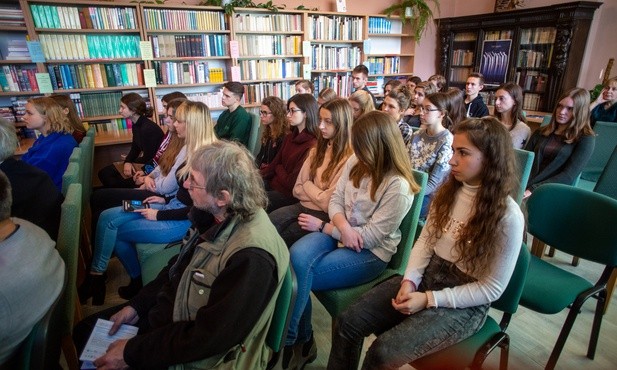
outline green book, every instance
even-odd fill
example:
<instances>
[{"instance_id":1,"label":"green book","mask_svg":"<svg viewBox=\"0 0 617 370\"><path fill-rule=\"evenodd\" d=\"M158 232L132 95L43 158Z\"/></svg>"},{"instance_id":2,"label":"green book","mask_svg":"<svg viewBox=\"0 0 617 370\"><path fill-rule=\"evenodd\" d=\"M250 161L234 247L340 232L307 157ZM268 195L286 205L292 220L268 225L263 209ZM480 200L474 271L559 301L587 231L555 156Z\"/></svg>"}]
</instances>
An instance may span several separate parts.
<instances>
[{"instance_id":1,"label":"green book","mask_svg":"<svg viewBox=\"0 0 617 370\"><path fill-rule=\"evenodd\" d=\"M53 18L53 16L51 10L51 6L45 5L41 5L42 10L43 8L44 20L44 28L53 28L54 23Z\"/></svg>"},{"instance_id":2,"label":"green book","mask_svg":"<svg viewBox=\"0 0 617 370\"><path fill-rule=\"evenodd\" d=\"M33 19L36 28L43 28L42 24L41 15L39 12L40 6L35 4L31 4L30 6Z\"/></svg>"},{"instance_id":3,"label":"green book","mask_svg":"<svg viewBox=\"0 0 617 370\"><path fill-rule=\"evenodd\" d=\"M122 81L122 85L125 86L129 86L130 84L130 82L128 74L127 65L126 63L121 63L120 66Z\"/></svg>"},{"instance_id":4,"label":"green book","mask_svg":"<svg viewBox=\"0 0 617 370\"><path fill-rule=\"evenodd\" d=\"M50 6L49 9L50 7L53 23L53 28L59 29L62 28L60 21L58 10L59 9L55 6Z\"/></svg>"},{"instance_id":5,"label":"green book","mask_svg":"<svg viewBox=\"0 0 617 370\"><path fill-rule=\"evenodd\" d=\"M117 84L114 77L114 72L112 66L109 64L104 64L107 81L108 86L113 87L113 86L117 86Z\"/></svg>"}]
</instances>

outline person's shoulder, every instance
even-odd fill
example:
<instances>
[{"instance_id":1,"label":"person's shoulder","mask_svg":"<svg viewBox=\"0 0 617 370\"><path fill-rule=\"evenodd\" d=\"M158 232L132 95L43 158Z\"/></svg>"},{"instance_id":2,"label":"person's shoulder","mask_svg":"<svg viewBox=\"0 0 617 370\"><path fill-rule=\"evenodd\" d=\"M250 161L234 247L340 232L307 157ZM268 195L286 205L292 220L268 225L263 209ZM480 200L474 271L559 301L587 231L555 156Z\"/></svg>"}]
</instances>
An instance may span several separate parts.
<instances>
[{"instance_id":1,"label":"person's shoulder","mask_svg":"<svg viewBox=\"0 0 617 370\"><path fill-rule=\"evenodd\" d=\"M517 225L524 225L524 216L521 210L521 208L511 196L508 196L506 212L502 221L506 224Z\"/></svg>"},{"instance_id":2,"label":"person's shoulder","mask_svg":"<svg viewBox=\"0 0 617 370\"><path fill-rule=\"evenodd\" d=\"M34 239L38 241L43 245L50 244L54 244L53 240L49 236L45 230L31 222L21 218L16 217L12 217L13 222L19 226L19 237L23 238Z\"/></svg>"}]
</instances>

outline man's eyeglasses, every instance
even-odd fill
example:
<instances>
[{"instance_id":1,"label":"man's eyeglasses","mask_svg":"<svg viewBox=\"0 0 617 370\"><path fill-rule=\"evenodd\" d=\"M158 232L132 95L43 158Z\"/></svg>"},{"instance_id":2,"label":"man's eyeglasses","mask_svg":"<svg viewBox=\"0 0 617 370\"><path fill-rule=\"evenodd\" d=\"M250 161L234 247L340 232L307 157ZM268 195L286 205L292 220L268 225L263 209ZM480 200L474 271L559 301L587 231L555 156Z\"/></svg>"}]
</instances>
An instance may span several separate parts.
<instances>
[{"instance_id":1,"label":"man's eyeglasses","mask_svg":"<svg viewBox=\"0 0 617 370\"><path fill-rule=\"evenodd\" d=\"M193 180L189 177L187 180L189 187L188 185L188 190L192 190L199 189L205 190L206 188L205 186L201 186L195 185L193 184Z\"/></svg>"},{"instance_id":2,"label":"man's eyeglasses","mask_svg":"<svg viewBox=\"0 0 617 370\"><path fill-rule=\"evenodd\" d=\"M287 110L287 114L293 115L294 114L298 112L302 111L302 109L294 108L296 109L289 109Z\"/></svg>"},{"instance_id":3,"label":"man's eyeglasses","mask_svg":"<svg viewBox=\"0 0 617 370\"><path fill-rule=\"evenodd\" d=\"M259 111L259 114L262 116L267 116L273 113L271 112L263 111Z\"/></svg>"}]
</instances>

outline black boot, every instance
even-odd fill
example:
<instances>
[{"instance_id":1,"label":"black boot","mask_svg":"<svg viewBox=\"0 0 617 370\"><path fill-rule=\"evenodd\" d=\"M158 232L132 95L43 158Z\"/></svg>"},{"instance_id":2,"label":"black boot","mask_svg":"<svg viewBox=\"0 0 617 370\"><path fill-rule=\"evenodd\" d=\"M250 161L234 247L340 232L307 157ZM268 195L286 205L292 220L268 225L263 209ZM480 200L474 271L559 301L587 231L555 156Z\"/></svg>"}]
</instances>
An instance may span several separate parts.
<instances>
[{"instance_id":1,"label":"black boot","mask_svg":"<svg viewBox=\"0 0 617 370\"><path fill-rule=\"evenodd\" d=\"M128 300L134 297L141 289L143 287L141 275L136 278L131 278L131 280L128 286L124 286L119 288L118 291L119 296L124 299Z\"/></svg>"},{"instance_id":2,"label":"black boot","mask_svg":"<svg viewBox=\"0 0 617 370\"><path fill-rule=\"evenodd\" d=\"M90 273L87 274L83 283L78 289L79 300L81 304L85 304L90 297L92 297L92 305L103 305L105 300L106 290L105 282L106 276L104 275L97 275Z\"/></svg>"}]
</instances>

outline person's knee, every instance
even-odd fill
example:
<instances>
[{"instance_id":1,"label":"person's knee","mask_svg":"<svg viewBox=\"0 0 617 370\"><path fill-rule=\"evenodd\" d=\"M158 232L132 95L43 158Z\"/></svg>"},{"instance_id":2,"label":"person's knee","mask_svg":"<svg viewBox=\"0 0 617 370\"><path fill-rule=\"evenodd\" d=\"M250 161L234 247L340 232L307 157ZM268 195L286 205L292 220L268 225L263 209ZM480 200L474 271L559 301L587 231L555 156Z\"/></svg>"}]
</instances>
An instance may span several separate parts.
<instances>
[{"instance_id":1,"label":"person's knee","mask_svg":"<svg viewBox=\"0 0 617 370\"><path fill-rule=\"evenodd\" d=\"M363 365L363 369L389 369L393 366L389 366L392 360L391 355L393 343L385 343L381 341L378 337L371 345L367 351Z\"/></svg>"}]
</instances>

